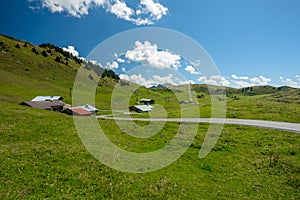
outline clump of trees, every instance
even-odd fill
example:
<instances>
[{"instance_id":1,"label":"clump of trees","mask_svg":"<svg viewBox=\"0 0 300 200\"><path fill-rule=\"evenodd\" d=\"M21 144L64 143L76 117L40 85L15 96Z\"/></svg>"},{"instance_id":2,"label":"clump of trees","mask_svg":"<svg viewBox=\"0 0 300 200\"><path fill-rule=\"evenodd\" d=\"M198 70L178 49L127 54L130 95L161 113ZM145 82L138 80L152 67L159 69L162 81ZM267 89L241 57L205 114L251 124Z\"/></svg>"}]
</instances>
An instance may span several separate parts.
<instances>
[{"instance_id":1,"label":"clump of trees","mask_svg":"<svg viewBox=\"0 0 300 200\"><path fill-rule=\"evenodd\" d=\"M18 44L16 44L15 47L19 49L22 47Z\"/></svg>"},{"instance_id":2,"label":"clump of trees","mask_svg":"<svg viewBox=\"0 0 300 200\"><path fill-rule=\"evenodd\" d=\"M78 58L79 57L74 56L70 53L65 51L61 48L56 46L49 43L46 43L39 45L39 47L44 48L48 48L50 51L53 50L58 53L62 54L65 58L70 59L76 60L74 61L78 64L82 64L83 63L82 59ZM64 64L66 64L65 62Z\"/></svg>"},{"instance_id":3,"label":"clump of trees","mask_svg":"<svg viewBox=\"0 0 300 200\"><path fill-rule=\"evenodd\" d=\"M63 59L61 56L56 56L55 60L56 62L64 64L68 66L69 65L68 61L69 60L65 58L65 60L67 60L65 63Z\"/></svg>"},{"instance_id":4,"label":"clump of trees","mask_svg":"<svg viewBox=\"0 0 300 200\"><path fill-rule=\"evenodd\" d=\"M45 57L49 56L48 55L46 51L44 49L41 54Z\"/></svg>"},{"instance_id":5,"label":"clump of trees","mask_svg":"<svg viewBox=\"0 0 300 200\"><path fill-rule=\"evenodd\" d=\"M114 71L105 69L102 75L102 78L107 77L114 79L115 81L119 81L121 79L119 77Z\"/></svg>"},{"instance_id":6,"label":"clump of trees","mask_svg":"<svg viewBox=\"0 0 300 200\"><path fill-rule=\"evenodd\" d=\"M91 63L92 62L85 62L84 65L86 69L94 71L97 75L103 78L106 77L112 78L112 79L117 82L121 79L120 78L114 71L108 69L104 69L99 66L99 65Z\"/></svg>"},{"instance_id":7,"label":"clump of trees","mask_svg":"<svg viewBox=\"0 0 300 200\"><path fill-rule=\"evenodd\" d=\"M39 52L33 47L31 51L37 55L39 55Z\"/></svg>"},{"instance_id":8,"label":"clump of trees","mask_svg":"<svg viewBox=\"0 0 300 200\"><path fill-rule=\"evenodd\" d=\"M1 50L5 50L6 48L6 44L2 42L0 42L0 48Z\"/></svg>"},{"instance_id":9,"label":"clump of trees","mask_svg":"<svg viewBox=\"0 0 300 200\"><path fill-rule=\"evenodd\" d=\"M242 92L251 91L249 92L253 91L253 87L252 86L250 87L246 87L242 88Z\"/></svg>"},{"instance_id":10,"label":"clump of trees","mask_svg":"<svg viewBox=\"0 0 300 200\"><path fill-rule=\"evenodd\" d=\"M199 98L204 98L205 97L204 94L200 94L202 95L197 95L196 98L201 99Z\"/></svg>"},{"instance_id":11,"label":"clump of trees","mask_svg":"<svg viewBox=\"0 0 300 200\"><path fill-rule=\"evenodd\" d=\"M61 63L62 61L62 60L61 56L57 56L55 59L56 62Z\"/></svg>"},{"instance_id":12,"label":"clump of trees","mask_svg":"<svg viewBox=\"0 0 300 200\"><path fill-rule=\"evenodd\" d=\"M129 86L130 85L129 82L125 81L120 81L119 84L120 82L120 86Z\"/></svg>"}]
</instances>

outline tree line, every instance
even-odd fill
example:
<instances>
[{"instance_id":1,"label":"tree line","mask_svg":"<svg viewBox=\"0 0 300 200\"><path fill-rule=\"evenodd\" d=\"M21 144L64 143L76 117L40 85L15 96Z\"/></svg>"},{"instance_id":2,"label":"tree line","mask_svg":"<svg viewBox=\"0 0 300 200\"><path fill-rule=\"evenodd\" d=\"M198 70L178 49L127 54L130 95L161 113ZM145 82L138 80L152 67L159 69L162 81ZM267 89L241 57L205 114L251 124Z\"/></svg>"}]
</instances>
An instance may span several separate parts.
<instances>
[{"instance_id":1,"label":"tree line","mask_svg":"<svg viewBox=\"0 0 300 200\"><path fill-rule=\"evenodd\" d=\"M78 64L82 64L83 62L83 60L79 58L78 57L73 55L70 53L65 51L61 48L52 44L48 43L43 43L45 44L40 44L39 47L44 48L48 48L53 50L61 54L67 59L72 58L70 59L76 60L74 61ZM61 61L60 59L56 59L57 62Z\"/></svg>"}]
</instances>

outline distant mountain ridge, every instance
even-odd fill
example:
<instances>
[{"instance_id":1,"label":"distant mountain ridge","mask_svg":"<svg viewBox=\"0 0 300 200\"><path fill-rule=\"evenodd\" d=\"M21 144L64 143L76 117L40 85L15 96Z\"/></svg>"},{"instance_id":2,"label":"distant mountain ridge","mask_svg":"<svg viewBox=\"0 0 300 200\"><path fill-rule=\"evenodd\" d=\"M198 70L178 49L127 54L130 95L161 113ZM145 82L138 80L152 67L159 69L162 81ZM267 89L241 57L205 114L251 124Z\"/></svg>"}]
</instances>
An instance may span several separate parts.
<instances>
[{"instance_id":1,"label":"distant mountain ridge","mask_svg":"<svg viewBox=\"0 0 300 200\"><path fill-rule=\"evenodd\" d=\"M241 95L245 96L266 95L271 95L271 96L267 98L280 102L293 103L300 103L300 89L287 86L276 87L268 85L264 85L266 86L257 86L241 88L237 88L225 87L225 89L227 96ZM204 84L194 84L196 85L192 85L192 90L199 92L207 93L209 92L207 86ZM210 92L214 93L221 89L221 87L219 86L210 86L211 90Z\"/></svg>"}]
</instances>

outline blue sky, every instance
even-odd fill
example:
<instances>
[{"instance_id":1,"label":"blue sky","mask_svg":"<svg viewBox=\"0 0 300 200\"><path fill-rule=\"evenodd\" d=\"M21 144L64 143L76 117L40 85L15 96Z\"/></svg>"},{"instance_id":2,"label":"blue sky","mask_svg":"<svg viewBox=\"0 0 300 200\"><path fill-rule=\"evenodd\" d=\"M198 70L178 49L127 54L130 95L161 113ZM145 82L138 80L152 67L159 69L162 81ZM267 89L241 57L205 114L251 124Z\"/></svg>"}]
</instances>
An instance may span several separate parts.
<instances>
[{"instance_id":1,"label":"blue sky","mask_svg":"<svg viewBox=\"0 0 300 200\"><path fill-rule=\"evenodd\" d=\"M171 0L132 0L128 1L114 0L20 0L16 1L2 1L1 11L0 33L31 42L36 45L47 42L63 47L74 46L81 57L85 57L101 42L114 35L130 29L142 27L162 27L178 31L192 38L206 49L218 67L221 74L217 77L203 77L198 79L210 83L214 81L227 85L238 87L246 84L257 85L263 84L300 86L300 1L296 0L191 0L187 1Z\"/></svg>"}]
</instances>

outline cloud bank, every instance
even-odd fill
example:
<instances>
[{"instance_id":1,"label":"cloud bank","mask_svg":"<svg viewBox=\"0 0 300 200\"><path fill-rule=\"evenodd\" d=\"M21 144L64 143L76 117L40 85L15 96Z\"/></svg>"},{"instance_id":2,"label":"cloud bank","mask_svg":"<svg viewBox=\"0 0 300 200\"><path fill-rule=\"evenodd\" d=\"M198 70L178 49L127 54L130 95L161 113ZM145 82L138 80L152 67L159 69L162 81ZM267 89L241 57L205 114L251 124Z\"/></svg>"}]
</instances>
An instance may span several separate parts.
<instances>
[{"instance_id":1,"label":"cloud bank","mask_svg":"<svg viewBox=\"0 0 300 200\"><path fill-rule=\"evenodd\" d=\"M294 75L293 77L285 78L284 76L269 78L262 75L254 77L243 76L239 76L235 74L228 76L214 75L209 77L205 76L201 76L192 63L189 65L185 65L181 63L181 56L170 52L166 50L159 50L157 45L146 41L144 42L136 41L132 50L129 50L124 54L122 58L115 54L115 60L111 62L108 62L103 65L93 60L89 60L88 62L92 63L100 67L117 71L119 68L120 74L120 78L131 81L143 86L150 87L160 84L164 85L165 84L177 85L201 83L212 85L240 88L263 85L268 85L289 86L297 88L300 88L300 75ZM125 66L131 62L135 62L145 64L157 68L159 75L160 70L169 69L176 69L179 73L184 71L189 73L191 75L187 77L188 81L181 80L173 75L171 74L164 76L154 75L147 79L141 74L126 75L128 70ZM63 50L70 53L74 56L79 57L79 53L74 46L70 45L67 48L63 46ZM80 58L86 61L88 61L84 58Z\"/></svg>"},{"instance_id":2,"label":"cloud bank","mask_svg":"<svg viewBox=\"0 0 300 200\"><path fill-rule=\"evenodd\" d=\"M111 69L111 70L118 69L119 68L119 64L115 61L111 62L113 63L107 62L106 64L106 68Z\"/></svg>"},{"instance_id":3,"label":"cloud bank","mask_svg":"<svg viewBox=\"0 0 300 200\"><path fill-rule=\"evenodd\" d=\"M173 74L169 74L165 76L154 75L150 77L146 78L141 74L135 74L129 75L125 74L121 74L120 77L123 81L124 80L130 81L142 86L149 87L159 85L159 84L164 85L168 84L177 86L178 85L185 85L190 83L194 84L196 83L192 80L180 80L177 76L176 78Z\"/></svg>"},{"instance_id":4,"label":"cloud bank","mask_svg":"<svg viewBox=\"0 0 300 200\"><path fill-rule=\"evenodd\" d=\"M282 76L279 77L280 83L283 85L289 86L293 87L300 88L300 78L298 74L297 76L296 74L295 79L289 78L285 78Z\"/></svg>"},{"instance_id":5,"label":"cloud bank","mask_svg":"<svg viewBox=\"0 0 300 200\"><path fill-rule=\"evenodd\" d=\"M158 50L158 46L155 44L151 44L148 40L143 43L139 41L137 41L133 50L126 51L125 58L132 62L135 62L140 63L154 67L160 69L169 69L173 68L177 70L180 66L180 62L181 56L172 53L168 51L166 51Z\"/></svg>"},{"instance_id":6,"label":"cloud bank","mask_svg":"<svg viewBox=\"0 0 300 200\"><path fill-rule=\"evenodd\" d=\"M200 73L198 72L197 72L195 68L192 66L186 66L185 71L189 72L193 75L197 75Z\"/></svg>"},{"instance_id":7,"label":"cloud bank","mask_svg":"<svg viewBox=\"0 0 300 200\"><path fill-rule=\"evenodd\" d=\"M200 76L197 80L202 83L206 83L206 84L219 86L236 87L238 88L255 86L262 85L268 85L272 80L261 75L261 76L251 78L244 76L231 75L231 79L230 77L225 77L218 75L213 75L215 76L208 77L204 76Z\"/></svg>"},{"instance_id":8,"label":"cloud bank","mask_svg":"<svg viewBox=\"0 0 300 200\"><path fill-rule=\"evenodd\" d=\"M168 8L161 4L160 4L158 0L142 0L137 4L135 8L132 8L127 5L125 0L26 0L29 2L34 3L38 6L30 6L30 8L35 9L39 8L43 9L47 9L53 13L65 13L71 16L79 18L85 15L88 15L90 9L100 7L104 9L109 13L113 14L119 18L133 23L137 25L148 25L153 24L164 16L168 15Z\"/></svg>"},{"instance_id":9,"label":"cloud bank","mask_svg":"<svg viewBox=\"0 0 300 200\"><path fill-rule=\"evenodd\" d=\"M201 75L198 79L199 82L204 82L204 83L209 85L224 86L230 86L230 81L224 77L219 75L214 75L210 77L202 76Z\"/></svg>"}]
</instances>

